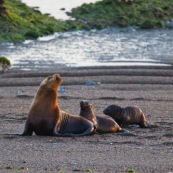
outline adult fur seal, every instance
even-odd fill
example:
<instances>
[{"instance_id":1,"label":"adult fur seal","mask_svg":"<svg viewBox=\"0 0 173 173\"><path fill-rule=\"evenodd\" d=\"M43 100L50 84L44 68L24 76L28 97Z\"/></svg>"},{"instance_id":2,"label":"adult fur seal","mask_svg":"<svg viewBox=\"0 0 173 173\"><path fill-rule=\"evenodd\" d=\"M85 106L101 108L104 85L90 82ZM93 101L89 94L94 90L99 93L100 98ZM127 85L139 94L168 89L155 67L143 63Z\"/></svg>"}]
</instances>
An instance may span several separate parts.
<instances>
[{"instance_id":1,"label":"adult fur seal","mask_svg":"<svg viewBox=\"0 0 173 173\"><path fill-rule=\"evenodd\" d=\"M148 127L146 119L143 112L140 108L136 107L129 107L121 108L120 106L116 105L111 105L107 107L103 110L103 112L104 114L109 116L113 118L121 127L124 127L131 124L137 124L141 127L145 128Z\"/></svg>"},{"instance_id":2,"label":"adult fur seal","mask_svg":"<svg viewBox=\"0 0 173 173\"><path fill-rule=\"evenodd\" d=\"M24 131L22 135L25 136L31 136L34 131L36 135L53 136L80 136L87 135L91 134L94 130L94 127L92 123L85 119L81 117L67 116L62 113L58 104L58 92L57 92L62 80L59 74L55 74L55 75L48 77L41 83L39 88L35 96L30 108Z\"/></svg>"},{"instance_id":3,"label":"adult fur seal","mask_svg":"<svg viewBox=\"0 0 173 173\"><path fill-rule=\"evenodd\" d=\"M123 131L119 125L110 117L105 117L97 116L95 115L93 105L87 101L81 101L80 104L80 116L81 116L89 120L94 124L96 132L101 133L112 133L116 132Z\"/></svg>"},{"instance_id":4,"label":"adult fur seal","mask_svg":"<svg viewBox=\"0 0 173 173\"><path fill-rule=\"evenodd\" d=\"M73 136L81 136L88 135L94 133L94 124L88 120L84 118L79 116L80 115L73 115L61 110L60 113L61 111L60 121L60 125L56 127L56 131L58 132L58 135ZM72 133L74 134L71 134Z\"/></svg>"}]
</instances>

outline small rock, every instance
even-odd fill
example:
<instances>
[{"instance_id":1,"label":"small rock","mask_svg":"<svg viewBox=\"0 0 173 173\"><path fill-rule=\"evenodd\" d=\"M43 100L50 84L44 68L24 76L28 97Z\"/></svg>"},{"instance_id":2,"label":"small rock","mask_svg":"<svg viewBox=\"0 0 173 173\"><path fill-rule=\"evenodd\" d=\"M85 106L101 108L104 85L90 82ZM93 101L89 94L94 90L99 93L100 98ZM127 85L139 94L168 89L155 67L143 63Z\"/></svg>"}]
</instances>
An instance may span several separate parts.
<instances>
[{"instance_id":1,"label":"small rock","mask_svg":"<svg viewBox=\"0 0 173 173\"><path fill-rule=\"evenodd\" d=\"M63 11L66 9L64 8L59 9Z\"/></svg>"},{"instance_id":2,"label":"small rock","mask_svg":"<svg viewBox=\"0 0 173 173\"><path fill-rule=\"evenodd\" d=\"M60 86L58 90L59 93L65 93L66 91L66 90L65 86Z\"/></svg>"},{"instance_id":3,"label":"small rock","mask_svg":"<svg viewBox=\"0 0 173 173\"><path fill-rule=\"evenodd\" d=\"M92 86L99 85L102 84L98 81L90 80L89 79L86 83L87 86Z\"/></svg>"},{"instance_id":4,"label":"small rock","mask_svg":"<svg viewBox=\"0 0 173 173\"><path fill-rule=\"evenodd\" d=\"M6 169L12 169L12 167L8 166L7 165Z\"/></svg>"}]
</instances>

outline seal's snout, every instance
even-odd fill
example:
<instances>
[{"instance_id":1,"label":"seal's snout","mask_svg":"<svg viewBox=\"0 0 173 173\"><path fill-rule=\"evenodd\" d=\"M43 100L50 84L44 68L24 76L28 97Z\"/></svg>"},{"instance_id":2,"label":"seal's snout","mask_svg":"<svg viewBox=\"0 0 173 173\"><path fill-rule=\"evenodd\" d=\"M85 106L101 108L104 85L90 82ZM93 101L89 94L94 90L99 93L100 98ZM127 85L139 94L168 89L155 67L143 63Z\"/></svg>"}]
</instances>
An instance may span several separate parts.
<instances>
[{"instance_id":1,"label":"seal's snout","mask_svg":"<svg viewBox=\"0 0 173 173\"><path fill-rule=\"evenodd\" d=\"M105 115L108 115L108 110L106 109L104 109L103 112Z\"/></svg>"},{"instance_id":2,"label":"seal's snout","mask_svg":"<svg viewBox=\"0 0 173 173\"><path fill-rule=\"evenodd\" d=\"M58 74L55 74L57 79L61 78L62 77Z\"/></svg>"},{"instance_id":3,"label":"seal's snout","mask_svg":"<svg viewBox=\"0 0 173 173\"><path fill-rule=\"evenodd\" d=\"M52 76L55 77L57 81L61 82L62 79L60 75L58 73Z\"/></svg>"}]
</instances>

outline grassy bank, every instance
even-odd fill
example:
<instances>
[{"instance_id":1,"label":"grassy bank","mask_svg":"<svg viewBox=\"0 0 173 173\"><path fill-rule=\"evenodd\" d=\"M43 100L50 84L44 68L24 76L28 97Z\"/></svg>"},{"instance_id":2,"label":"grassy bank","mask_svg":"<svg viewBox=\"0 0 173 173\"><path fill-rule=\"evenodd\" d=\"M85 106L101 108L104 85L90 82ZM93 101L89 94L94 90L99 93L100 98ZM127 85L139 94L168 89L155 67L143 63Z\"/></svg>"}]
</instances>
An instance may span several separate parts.
<instances>
[{"instance_id":1,"label":"grassy bank","mask_svg":"<svg viewBox=\"0 0 173 173\"><path fill-rule=\"evenodd\" d=\"M76 18L78 22L83 23L85 23L86 28L91 28L95 27L96 28L104 28L108 26L115 26L126 27L130 25L132 26L136 26L140 28L149 29L159 27L165 27L165 22L170 20L173 19L173 0L137 0L133 2L135 3L126 3L122 1L124 0L103 0L103 1L92 4L85 4L78 8L73 9L71 15Z\"/></svg>"},{"instance_id":2,"label":"grassy bank","mask_svg":"<svg viewBox=\"0 0 173 173\"><path fill-rule=\"evenodd\" d=\"M44 15L42 14L37 10L32 9L28 7L24 4L22 3L18 0L5 0L5 2L4 6L6 9L7 14L5 15L0 16L0 42L17 41L22 41L28 39L34 39L40 36L51 34L55 32L56 31L63 31L68 30L68 23L58 20L55 19L45 14Z\"/></svg>"},{"instance_id":3,"label":"grassy bank","mask_svg":"<svg viewBox=\"0 0 173 173\"><path fill-rule=\"evenodd\" d=\"M173 19L173 0L167 0L164 1L160 0L136 0L134 3L130 4L123 2L120 0L105 0L96 3L86 4L72 10L71 16L77 19L74 21L65 21L57 20L47 14L41 14L38 10L27 7L26 5L20 2L20 0L5 0L4 6L6 10L6 14L0 16L0 42L14 42L23 41L27 39L35 39L40 36L47 35L51 34L55 32L60 32L72 30L91 29L95 28L100 29L104 28L108 26L116 26L125 27L129 25L147 29L158 27L164 27L166 21Z\"/></svg>"}]
</instances>

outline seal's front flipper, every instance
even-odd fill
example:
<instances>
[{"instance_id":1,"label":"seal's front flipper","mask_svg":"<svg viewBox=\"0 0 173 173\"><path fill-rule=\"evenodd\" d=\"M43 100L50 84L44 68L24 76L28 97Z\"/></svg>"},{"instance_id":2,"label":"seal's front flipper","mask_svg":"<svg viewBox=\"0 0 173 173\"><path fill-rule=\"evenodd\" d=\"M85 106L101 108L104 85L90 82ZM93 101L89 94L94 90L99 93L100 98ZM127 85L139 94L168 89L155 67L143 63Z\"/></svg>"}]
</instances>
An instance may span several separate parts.
<instances>
[{"instance_id":1,"label":"seal's front flipper","mask_svg":"<svg viewBox=\"0 0 173 173\"><path fill-rule=\"evenodd\" d=\"M26 121L24 132L20 135L23 136L31 136L33 132L33 129L31 123L30 124L29 120Z\"/></svg>"}]
</instances>

